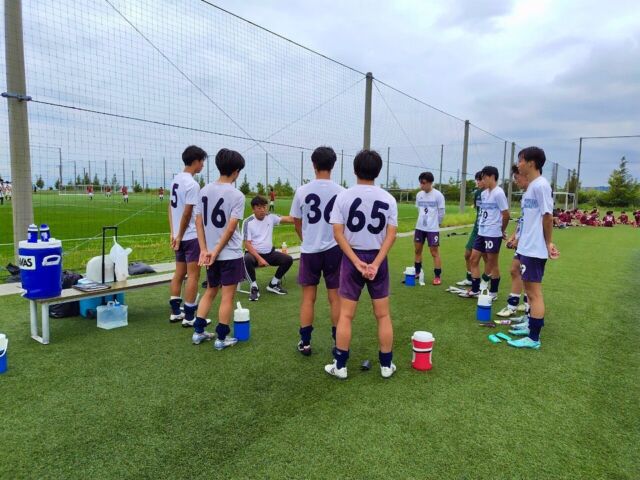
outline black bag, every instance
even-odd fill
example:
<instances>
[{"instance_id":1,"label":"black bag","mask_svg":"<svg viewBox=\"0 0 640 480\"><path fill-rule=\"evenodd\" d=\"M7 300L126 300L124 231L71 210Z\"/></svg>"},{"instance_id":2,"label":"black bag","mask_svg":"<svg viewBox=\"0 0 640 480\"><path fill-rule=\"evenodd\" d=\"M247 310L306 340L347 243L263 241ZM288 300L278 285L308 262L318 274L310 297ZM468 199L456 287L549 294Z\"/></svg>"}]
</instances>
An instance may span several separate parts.
<instances>
[{"instance_id":1,"label":"black bag","mask_svg":"<svg viewBox=\"0 0 640 480\"><path fill-rule=\"evenodd\" d=\"M128 271L129 275L140 275L150 273L156 273L156 271L150 266L144 263L140 262L134 262L128 265Z\"/></svg>"},{"instance_id":2,"label":"black bag","mask_svg":"<svg viewBox=\"0 0 640 480\"><path fill-rule=\"evenodd\" d=\"M79 301L50 305L49 312L50 317L55 318L60 318L77 316L80 314L79 307ZM63 273L63 278L62 285L63 289L70 288L78 282L83 276L79 274L71 271L64 270Z\"/></svg>"},{"instance_id":3,"label":"black bag","mask_svg":"<svg viewBox=\"0 0 640 480\"><path fill-rule=\"evenodd\" d=\"M5 279L5 283L17 283L21 282L20 272L19 267L16 266L10 263L6 266L6 269L10 275Z\"/></svg>"}]
</instances>

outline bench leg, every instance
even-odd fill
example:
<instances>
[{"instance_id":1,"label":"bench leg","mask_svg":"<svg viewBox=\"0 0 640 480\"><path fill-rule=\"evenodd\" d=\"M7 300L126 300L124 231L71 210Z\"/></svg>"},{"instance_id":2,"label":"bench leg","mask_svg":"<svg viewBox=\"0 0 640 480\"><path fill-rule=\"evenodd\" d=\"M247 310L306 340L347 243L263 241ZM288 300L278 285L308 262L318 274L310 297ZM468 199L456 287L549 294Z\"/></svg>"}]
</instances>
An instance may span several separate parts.
<instances>
[{"instance_id":1,"label":"bench leg","mask_svg":"<svg viewBox=\"0 0 640 480\"><path fill-rule=\"evenodd\" d=\"M42 303L42 312L41 316L42 326L42 344L49 344L50 333L49 328L49 303Z\"/></svg>"},{"instance_id":2,"label":"bench leg","mask_svg":"<svg viewBox=\"0 0 640 480\"><path fill-rule=\"evenodd\" d=\"M36 302L32 300L29 301L30 309L30 321L31 337L35 339L38 337L37 313Z\"/></svg>"}]
</instances>

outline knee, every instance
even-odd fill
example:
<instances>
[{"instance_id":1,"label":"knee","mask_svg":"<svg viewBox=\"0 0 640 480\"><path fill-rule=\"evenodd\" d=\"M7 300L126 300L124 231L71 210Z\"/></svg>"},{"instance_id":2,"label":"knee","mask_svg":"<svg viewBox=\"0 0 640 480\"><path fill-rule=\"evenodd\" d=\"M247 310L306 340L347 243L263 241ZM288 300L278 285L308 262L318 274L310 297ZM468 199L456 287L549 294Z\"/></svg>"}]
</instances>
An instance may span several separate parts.
<instances>
[{"instance_id":1,"label":"knee","mask_svg":"<svg viewBox=\"0 0 640 480\"><path fill-rule=\"evenodd\" d=\"M293 263L293 259L291 256L287 255L285 259L284 265L287 267L291 267Z\"/></svg>"}]
</instances>

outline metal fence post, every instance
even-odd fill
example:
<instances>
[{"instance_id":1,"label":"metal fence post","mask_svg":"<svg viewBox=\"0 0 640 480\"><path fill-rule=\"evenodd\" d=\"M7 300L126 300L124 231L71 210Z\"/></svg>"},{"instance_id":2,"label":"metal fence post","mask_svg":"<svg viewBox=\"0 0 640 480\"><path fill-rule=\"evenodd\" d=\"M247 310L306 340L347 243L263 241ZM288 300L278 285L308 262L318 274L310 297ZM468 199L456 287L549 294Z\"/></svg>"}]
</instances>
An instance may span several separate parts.
<instances>
[{"instance_id":1,"label":"metal fence post","mask_svg":"<svg viewBox=\"0 0 640 480\"><path fill-rule=\"evenodd\" d=\"M512 176L510 174L509 178L508 187L508 206L510 210L512 204L513 182ZM510 165L514 165L515 146L515 142L512 142L511 147L511 154Z\"/></svg>"},{"instance_id":2,"label":"metal fence post","mask_svg":"<svg viewBox=\"0 0 640 480\"><path fill-rule=\"evenodd\" d=\"M268 159L268 154L269 153L265 152L265 167L266 181L265 190L268 191L269 189L269 178Z\"/></svg>"},{"instance_id":3,"label":"metal fence post","mask_svg":"<svg viewBox=\"0 0 640 480\"><path fill-rule=\"evenodd\" d=\"M462 173L460 187L460 196L459 209L460 213L464 213L466 198L466 183L467 163L468 151L469 129L470 124L469 120L465 120L465 124L464 141L463 148L462 169Z\"/></svg>"},{"instance_id":4,"label":"metal fence post","mask_svg":"<svg viewBox=\"0 0 640 480\"><path fill-rule=\"evenodd\" d=\"M303 185L304 183L304 151L301 151L300 170L300 185Z\"/></svg>"},{"instance_id":5,"label":"metal fence post","mask_svg":"<svg viewBox=\"0 0 640 480\"><path fill-rule=\"evenodd\" d=\"M343 166L344 154L344 150L341 150L340 170L340 184L342 187L343 183Z\"/></svg>"},{"instance_id":6,"label":"metal fence post","mask_svg":"<svg viewBox=\"0 0 640 480\"><path fill-rule=\"evenodd\" d=\"M371 72L367 72L366 77L365 102L364 132L363 137L363 149L370 149L371 139L371 120L372 98L372 86L373 76Z\"/></svg>"},{"instance_id":7,"label":"metal fence post","mask_svg":"<svg viewBox=\"0 0 640 480\"><path fill-rule=\"evenodd\" d=\"M506 188L506 183L507 179L505 169L506 165L507 147L507 143L506 139L504 143L503 164L502 171L502 175L503 183L502 181L503 187L503 191L505 186ZM511 175L511 170L509 170L509 178Z\"/></svg>"},{"instance_id":8,"label":"metal fence post","mask_svg":"<svg viewBox=\"0 0 640 480\"><path fill-rule=\"evenodd\" d=\"M442 184L442 180L443 160L443 154L444 146L445 145L441 144L440 159L440 163L439 182L439 187L442 192L443 185Z\"/></svg>"},{"instance_id":9,"label":"metal fence post","mask_svg":"<svg viewBox=\"0 0 640 480\"><path fill-rule=\"evenodd\" d=\"M390 147L388 147L387 150L387 159L386 178L386 188L388 191L389 187L389 175L390 155Z\"/></svg>"},{"instance_id":10,"label":"metal fence post","mask_svg":"<svg viewBox=\"0 0 640 480\"><path fill-rule=\"evenodd\" d=\"M165 158L163 157L162 159L163 163L163 168L162 179L163 179L162 183L163 189L166 185L166 179L165 174L166 176L166 171ZM208 164L209 162L207 160L207 178L208 176Z\"/></svg>"},{"instance_id":11,"label":"metal fence post","mask_svg":"<svg viewBox=\"0 0 640 480\"><path fill-rule=\"evenodd\" d=\"M146 189L145 175L144 166L144 158L141 158L142 177L142 188L145 189Z\"/></svg>"}]
</instances>

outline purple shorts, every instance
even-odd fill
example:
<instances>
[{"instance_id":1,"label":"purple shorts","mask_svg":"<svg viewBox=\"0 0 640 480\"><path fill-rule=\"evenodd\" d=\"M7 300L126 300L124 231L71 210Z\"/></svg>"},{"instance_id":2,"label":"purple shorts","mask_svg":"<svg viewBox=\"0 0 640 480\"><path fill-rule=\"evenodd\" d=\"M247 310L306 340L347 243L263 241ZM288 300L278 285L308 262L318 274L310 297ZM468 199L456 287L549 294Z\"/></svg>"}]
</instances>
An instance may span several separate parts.
<instances>
[{"instance_id":1,"label":"purple shorts","mask_svg":"<svg viewBox=\"0 0 640 480\"><path fill-rule=\"evenodd\" d=\"M179 250L175 252L176 262L189 263L198 262L200 254L200 249L198 239L190 239L192 240L181 241L180 244Z\"/></svg>"},{"instance_id":2,"label":"purple shorts","mask_svg":"<svg viewBox=\"0 0 640 480\"><path fill-rule=\"evenodd\" d=\"M358 301L363 288L366 284L370 296L372 300L384 298L389 296L389 278L388 263L386 258L381 264L376 275L373 280L365 279L359 271L355 267L346 255L343 255L340 270L340 278L339 295L344 298L354 301ZM371 263L378 254L378 250L353 250L359 259L367 263Z\"/></svg>"},{"instance_id":3,"label":"purple shorts","mask_svg":"<svg viewBox=\"0 0 640 480\"><path fill-rule=\"evenodd\" d=\"M337 245L325 251L316 253L301 253L299 270L298 275L298 284L305 286L314 286L320 284L320 278L323 274L325 281L326 289L338 289L340 281L340 265L342 260L343 254L339 246Z\"/></svg>"},{"instance_id":4,"label":"purple shorts","mask_svg":"<svg viewBox=\"0 0 640 480\"><path fill-rule=\"evenodd\" d=\"M424 244L426 239L428 247L435 247L439 246L439 238L440 240L439 232L427 232L422 230L416 229L414 233L414 242Z\"/></svg>"},{"instance_id":5,"label":"purple shorts","mask_svg":"<svg viewBox=\"0 0 640 480\"><path fill-rule=\"evenodd\" d=\"M223 286L235 285L245 279L245 271L243 258L237 258L239 259L225 260L216 260L212 265L207 268L207 276L208 286L213 288Z\"/></svg>"},{"instance_id":6,"label":"purple shorts","mask_svg":"<svg viewBox=\"0 0 640 480\"><path fill-rule=\"evenodd\" d=\"M521 264L520 269L522 280L526 282L537 283L542 283L546 261L546 259L543 259L534 257L530 257L518 254L519 259Z\"/></svg>"},{"instance_id":7,"label":"purple shorts","mask_svg":"<svg viewBox=\"0 0 640 480\"><path fill-rule=\"evenodd\" d=\"M476 250L482 253L499 253L502 241L502 237L487 237L479 235L478 234L473 245L473 250Z\"/></svg>"}]
</instances>

